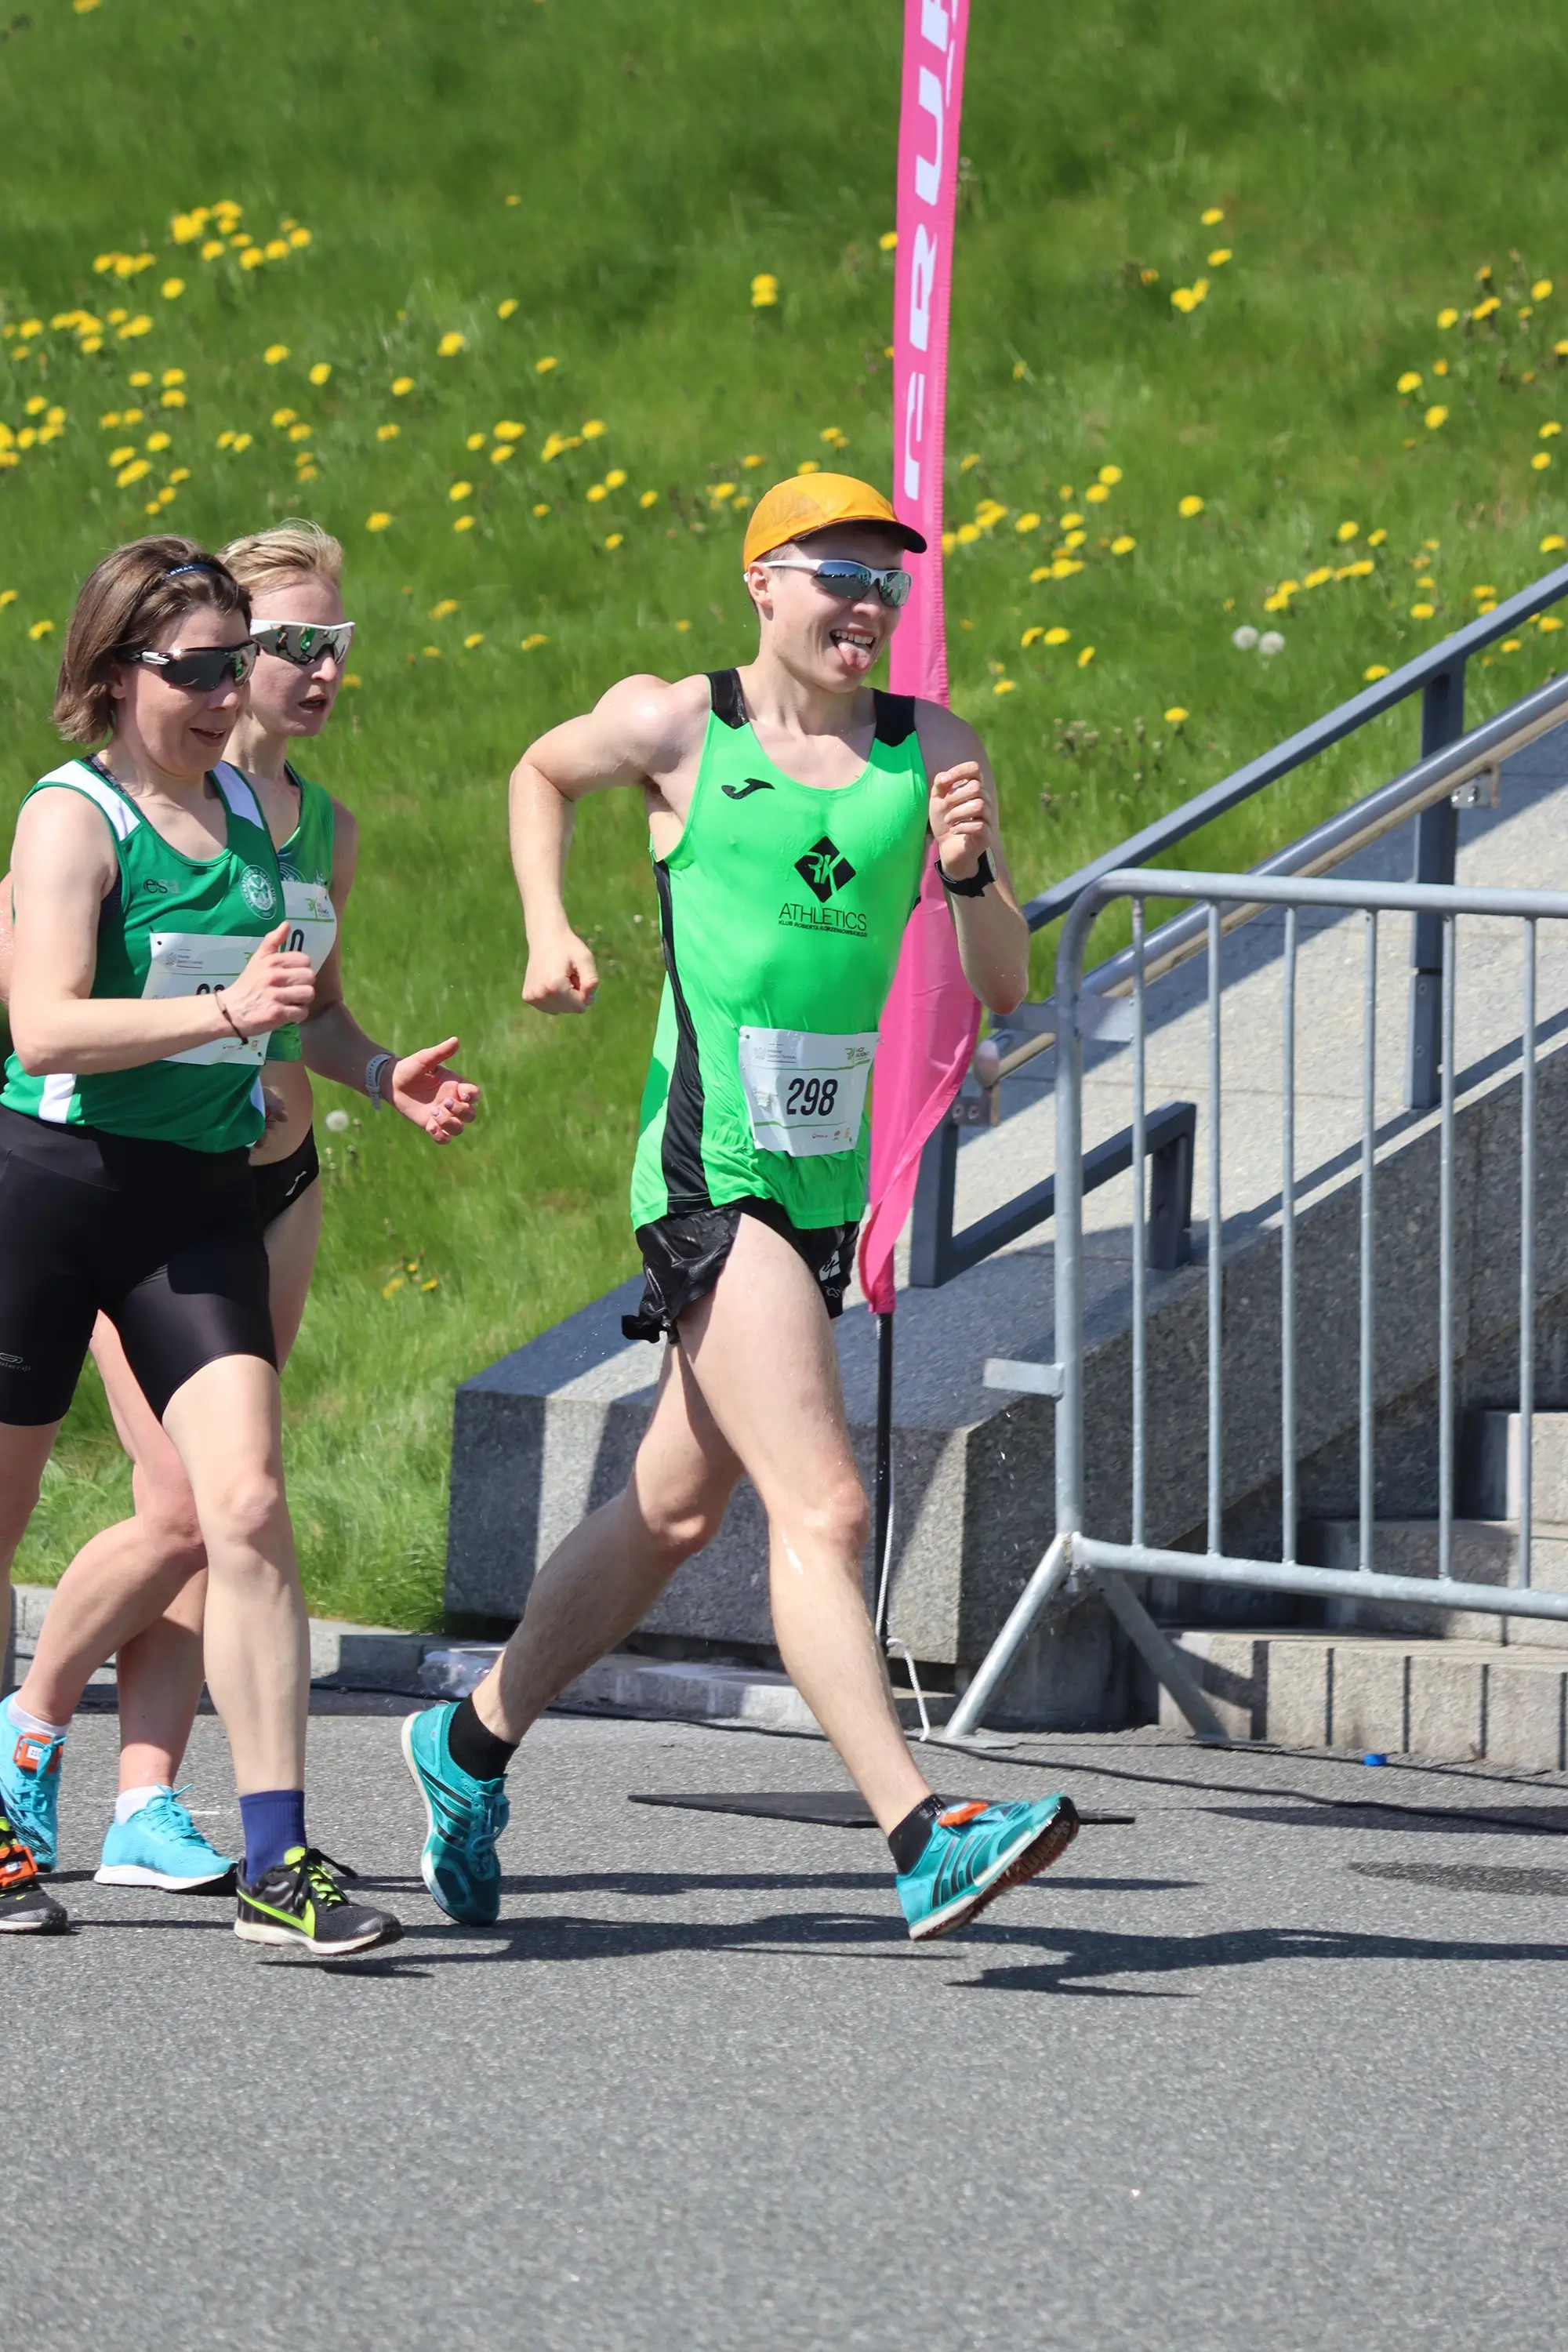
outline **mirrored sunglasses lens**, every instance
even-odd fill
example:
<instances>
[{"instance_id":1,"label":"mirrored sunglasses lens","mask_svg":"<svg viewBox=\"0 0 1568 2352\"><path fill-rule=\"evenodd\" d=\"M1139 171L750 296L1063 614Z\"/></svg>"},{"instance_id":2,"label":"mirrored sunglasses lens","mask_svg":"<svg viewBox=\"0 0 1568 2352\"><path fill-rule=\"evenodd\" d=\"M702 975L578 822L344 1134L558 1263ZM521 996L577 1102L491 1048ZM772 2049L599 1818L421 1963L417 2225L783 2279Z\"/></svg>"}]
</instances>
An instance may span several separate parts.
<instances>
[{"instance_id":1,"label":"mirrored sunglasses lens","mask_svg":"<svg viewBox=\"0 0 1568 2352\"><path fill-rule=\"evenodd\" d=\"M901 608L907 602L912 589L912 575L904 570L895 570L884 575L879 584L884 604L894 609Z\"/></svg>"},{"instance_id":2,"label":"mirrored sunglasses lens","mask_svg":"<svg viewBox=\"0 0 1568 2352\"><path fill-rule=\"evenodd\" d=\"M824 561L816 566L816 578L822 586L835 595L859 599L868 593L876 576L868 567L847 562Z\"/></svg>"}]
</instances>

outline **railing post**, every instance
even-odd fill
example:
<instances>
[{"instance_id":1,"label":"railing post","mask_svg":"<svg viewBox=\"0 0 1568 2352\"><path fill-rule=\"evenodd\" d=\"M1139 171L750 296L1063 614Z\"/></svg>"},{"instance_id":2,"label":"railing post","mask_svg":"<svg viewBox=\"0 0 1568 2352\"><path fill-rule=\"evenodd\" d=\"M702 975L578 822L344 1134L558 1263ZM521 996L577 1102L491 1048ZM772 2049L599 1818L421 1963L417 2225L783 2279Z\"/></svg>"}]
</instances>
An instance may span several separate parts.
<instances>
[{"instance_id":1,"label":"railing post","mask_svg":"<svg viewBox=\"0 0 1568 2352\"><path fill-rule=\"evenodd\" d=\"M1409 1110L1429 1110L1438 1103L1441 1079L1442 929L1439 917L1420 913L1413 920L1405 1098ZM1423 691L1421 756L1426 760L1464 733L1465 665L1462 657L1429 680ZM1417 815L1412 881L1451 885L1455 880L1458 813L1447 797Z\"/></svg>"},{"instance_id":2,"label":"railing post","mask_svg":"<svg viewBox=\"0 0 1568 2352\"><path fill-rule=\"evenodd\" d=\"M911 1215L910 1276L910 1287L940 1287L947 1280L952 1235L959 1133L950 1116L944 1116L922 1149Z\"/></svg>"}]
</instances>

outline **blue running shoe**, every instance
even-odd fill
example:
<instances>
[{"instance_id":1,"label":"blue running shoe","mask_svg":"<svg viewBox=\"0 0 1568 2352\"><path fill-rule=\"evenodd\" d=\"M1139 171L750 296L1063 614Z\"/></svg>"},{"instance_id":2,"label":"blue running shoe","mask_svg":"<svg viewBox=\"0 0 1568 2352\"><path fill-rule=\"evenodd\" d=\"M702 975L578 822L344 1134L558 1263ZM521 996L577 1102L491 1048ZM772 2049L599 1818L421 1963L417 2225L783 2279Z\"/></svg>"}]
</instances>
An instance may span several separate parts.
<instances>
[{"instance_id":1,"label":"blue running shoe","mask_svg":"<svg viewBox=\"0 0 1568 2352\"><path fill-rule=\"evenodd\" d=\"M96 1879L100 1884L152 1887L172 1892L233 1892L237 1864L213 1848L198 1831L180 1799L184 1792L163 1785L150 1801L126 1821L113 1821L106 1835Z\"/></svg>"},{"instance_id":2,"label":"blue running shoe","mask_svg":"<svg viewBox=\"0 0 1568 2352\"><path fill-rule=\"evenodd\" d=\"M897 1877L898 1891L911 1940L940 1937L964 1926L995 1897L1036 1876L1059 1858L1076 1836L1079 1825L1076 1808L1067 1796L1051 1796L1031 1802L961 1804L940 1814L916 1868Z\"/></svg>"},{"instance_id":3,"label":"blue running shoe","mask_svg":"<svg viewBox=\"0 0 1568 2352\"><path fill-rule=\"evenodd\" d=\"M457 1706L448 1702L405 1718L400 1735L404 1756L426 1806L428 1832L420 1858L423 1879L435 1903L453 1919L469 1925L492 1925L500 1910L500 1874L495 1843L510 1820L510 1805L502 1779L477 1780L451 1760L447 1731Z\"/></svg>"},{"instance_id":4,"label":"blue running shoe","mask_svg":"<svg viewBox=\"0 0 1568 2352\"><path fill-rule=\"evenodd\" d=\"M58 1857L58 1797L64 1734L51 1739L21 1730L12 1722L9 1700L0 1706L0 1809L8 1820L16 1837L29 1849L39 1872L54 1871Z\"/></svg>"}]
</instances>

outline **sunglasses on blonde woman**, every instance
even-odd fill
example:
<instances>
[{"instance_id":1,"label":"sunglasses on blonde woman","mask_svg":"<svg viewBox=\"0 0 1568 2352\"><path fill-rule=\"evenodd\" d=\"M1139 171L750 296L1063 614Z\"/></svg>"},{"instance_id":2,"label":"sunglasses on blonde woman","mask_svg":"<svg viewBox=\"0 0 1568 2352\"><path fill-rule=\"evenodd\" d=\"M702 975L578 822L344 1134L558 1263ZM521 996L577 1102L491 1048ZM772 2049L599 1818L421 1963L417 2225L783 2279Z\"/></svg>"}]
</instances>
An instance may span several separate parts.
<instances>
[{"instance_id":1,"label":"sunglasses on blonde woman","mask_svg":"<svg viewBox=\"0 0 1568 2352\"><path fill-rule=\"evenodd\" d=\"M313 625L282 622L252 622L252 638L258 649L300 667L310 667L330 656L341 666L346 659L357 625L350 621L337 625Z\"/></svg>"}]
</instances>

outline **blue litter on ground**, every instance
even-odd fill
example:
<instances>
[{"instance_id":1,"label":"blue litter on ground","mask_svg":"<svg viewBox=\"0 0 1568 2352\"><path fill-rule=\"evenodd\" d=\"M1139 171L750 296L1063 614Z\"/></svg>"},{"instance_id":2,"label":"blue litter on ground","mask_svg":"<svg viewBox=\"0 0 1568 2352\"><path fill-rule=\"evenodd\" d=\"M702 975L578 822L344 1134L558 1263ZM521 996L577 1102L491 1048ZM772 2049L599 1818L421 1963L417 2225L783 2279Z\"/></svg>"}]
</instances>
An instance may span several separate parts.
<instances>
[{"instance_id":1,"label":"blue litter on ground","mask_svg":"<svg viewBox=\"0 0 1568 2352\"><path fill-rule=\"evenodd\" d=\"M1364 1754L1363 1759L1363 1765L1369 1767L1376 1767L1386 1766L1388 1759L1386 1754L1368 1751Z\"/></svg>"}]
</instances>

